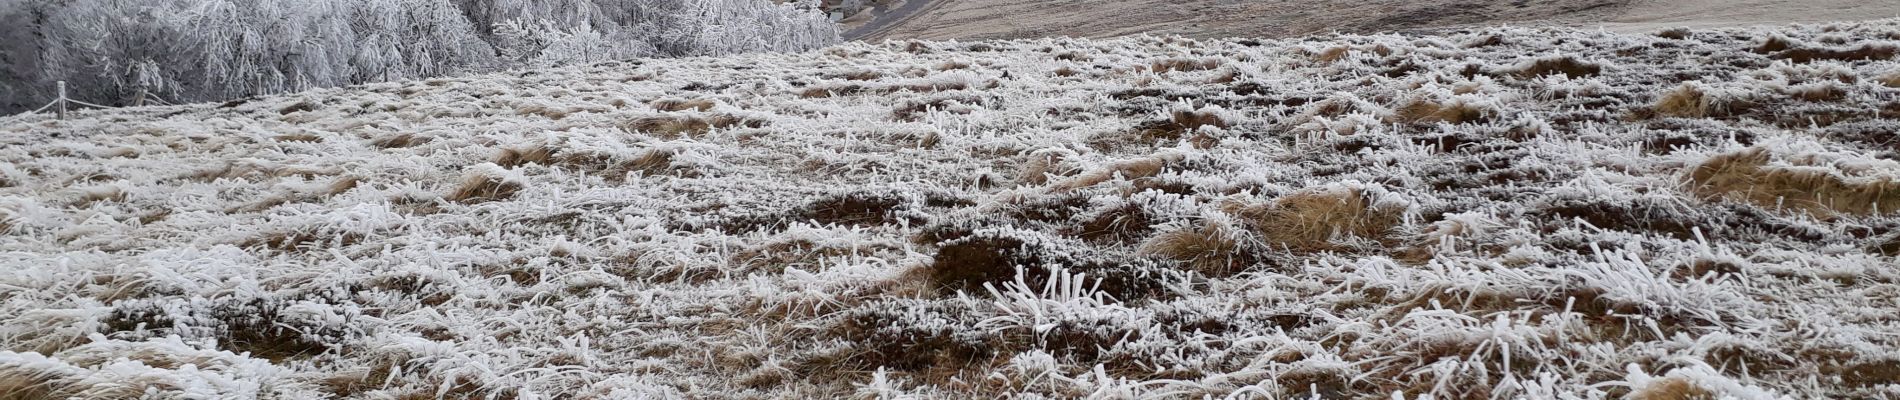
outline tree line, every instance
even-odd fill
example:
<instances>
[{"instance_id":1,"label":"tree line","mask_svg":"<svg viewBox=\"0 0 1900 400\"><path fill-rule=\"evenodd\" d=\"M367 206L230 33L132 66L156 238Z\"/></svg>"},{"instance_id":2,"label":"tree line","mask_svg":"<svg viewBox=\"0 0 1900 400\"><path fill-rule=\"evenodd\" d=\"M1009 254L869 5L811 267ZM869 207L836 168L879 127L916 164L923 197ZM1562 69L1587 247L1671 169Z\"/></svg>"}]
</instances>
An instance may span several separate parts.
<instances>
[{"instance_id":1,"label":"tree line","mask_svg":"<svg viewBox=\"0 0 1900 400\"><path fill-rule=\"evenodd\" d=\"M759 51L803 51L839 42L838 29L818 9L817 0L777 3L767 0L0 0L0 53L0 114L29 110L53 98L54 81L69 81L74 97L111 104L126 104L149 93L177 102L214 101L322 87L633 58L719 55Z\"/></svg>"}]
</instances>

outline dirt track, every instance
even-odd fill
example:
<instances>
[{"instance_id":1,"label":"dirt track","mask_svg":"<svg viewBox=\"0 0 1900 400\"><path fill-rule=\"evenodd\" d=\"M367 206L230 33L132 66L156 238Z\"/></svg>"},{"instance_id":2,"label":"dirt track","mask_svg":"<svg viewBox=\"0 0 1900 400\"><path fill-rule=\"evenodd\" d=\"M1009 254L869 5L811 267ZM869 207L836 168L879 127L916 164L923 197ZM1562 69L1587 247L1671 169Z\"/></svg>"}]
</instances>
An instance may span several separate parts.
<instances>
[{"instance_id":1,"label":"dirt track","mask_svg":"<svg viewBox=\"0 0 1900 400\"><path fill-rule=\"evenodd\" d=\"M1673 26L1706 27L1900 17L1900 0L1738 0L1678 0L1524 0L1502 1L1450 0L1407 1L1389 0L1319 0L1256 2L1221 0L1124 0L1102 1L1060 0L914 0L876 22L877 30L861 30L859 39L973 39L1043 37L1047 36L1110 37L1139 33L1176 34L1193 37L1285 37L1333 31L1359 33L1482 25L1556 25L1586 27L1600 26L1615 31L1647 30Z\"/></svg>"}]
</instances>

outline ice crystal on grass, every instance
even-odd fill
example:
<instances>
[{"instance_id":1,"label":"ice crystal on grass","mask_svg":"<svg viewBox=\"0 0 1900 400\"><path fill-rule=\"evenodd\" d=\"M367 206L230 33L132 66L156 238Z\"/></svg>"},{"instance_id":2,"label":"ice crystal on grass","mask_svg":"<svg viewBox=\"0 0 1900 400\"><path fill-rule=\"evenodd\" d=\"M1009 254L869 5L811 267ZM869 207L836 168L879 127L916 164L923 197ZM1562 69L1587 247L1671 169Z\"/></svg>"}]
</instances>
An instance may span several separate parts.
<instances>
[{"instance_id":1,"label":"ice crystal on grass","mask_svg":"<svg viewBox=\"0 0 1900 400\"><path fill-rule=\"evenodd\" d=\"M76 112L68 121L37 114L0 118L0 270L0 368L0 397L328 398L955 397L1579 398L1874 398L1900 396L1896 258L1900 247L1891 43L1900 21L1627 35L1554 29L1496 29L1284 40L1195 40L1142 36L1099 40L849 43L810 53L645 61L325 90L207 105Z\"/></svg>"}]
</instances>

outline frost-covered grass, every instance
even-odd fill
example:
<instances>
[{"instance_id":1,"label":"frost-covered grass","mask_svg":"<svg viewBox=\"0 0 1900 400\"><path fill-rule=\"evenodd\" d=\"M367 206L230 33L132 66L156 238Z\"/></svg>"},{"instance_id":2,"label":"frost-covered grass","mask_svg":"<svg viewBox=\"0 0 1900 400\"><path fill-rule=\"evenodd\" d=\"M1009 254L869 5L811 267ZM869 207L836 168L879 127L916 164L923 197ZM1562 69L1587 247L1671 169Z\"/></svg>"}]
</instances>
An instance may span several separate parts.
<instances>
[{"instance_id":1,"label":"frost-covered grass","mask_svg":"<svg viewBox=\"0 0 1900 400\"><path fill-rule=\"evenodd\" d=\"M0 398L192 396L295 398L991 397L1176 396L1299 398L1875 398L1900 396L1900 138L1900 63L1900 21L1760 30L1699 30L1635 36L1561 30L1498 29L1423 36L1330 36L1278 41L1157 38L848 44L813 53L648 61L326 90L221 104L83 112L68 122L33 114L0 120L0 125Z\"/></svg>"}]
</instances>

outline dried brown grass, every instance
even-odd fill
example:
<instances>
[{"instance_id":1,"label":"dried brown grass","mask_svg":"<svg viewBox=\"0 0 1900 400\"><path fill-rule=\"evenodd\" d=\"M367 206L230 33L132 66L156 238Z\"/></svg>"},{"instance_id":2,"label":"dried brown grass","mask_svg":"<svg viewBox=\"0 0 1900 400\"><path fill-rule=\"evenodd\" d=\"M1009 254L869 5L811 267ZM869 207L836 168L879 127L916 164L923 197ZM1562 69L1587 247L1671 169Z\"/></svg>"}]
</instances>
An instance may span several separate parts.
<instances>
[{"instance_id":1,"label":"dried brown grass","mask_svg":"<svg viewBox=\"0 0 1900 400\"><path fill-rule=\"evenodd\" d=\"M1581 61L1573 57L1563 57L1540 59L1533 62L1525 68L1516 73L1522 77L1537 77L1562 75L1572 78L1578 78L1596 76L1602 72L1602 65Z\"/></svg>"},{"instance_id":2,"label":"dried brown grass","mask_svg":"<svg viewBox=\"0 0 1900 400\"><path fill-rule=\"evenodd\" d=\"M382 149L405 148L427 143L431 138L409 133L401 133L378 137L369 141L372 145Z\"/></svg>"},{"instance_id":3,"label":"dried brown grass","mask_svg":"<svg viewBox=\"0 0 1900 400\"><path fill-rule=\"evenodd\" d=\"M1137 203L1129 203L1122 206L1100 211L1067 232L1090 242L1131 243L1141 240L1153 231L1156 216Z\"/></svg>"},{"instance_id":4,"label":"dried brown grass","mask_svg":"<svg viewBox=\"0 0 1900 400\"><path fill-rule=\"evenodd\" d=\"M1658 37L1675 40L1685 40L1694 36L1694 32L1688 28L1678 27L1657 32L1656 35Z\"/></svg>"},{"instance_id":5,"label":"dried brown grass","mask_svg":"<svg viewBox=\"0 0 1900 400\"><path fill-rule=\"evenodd\" d=\"M1169 141L1178 140L1190 133L1209 127L1226 129L1230 125L1218 114L1211 112L1206 112L1187 110L1172 111L1169 120L1150 121L1137 126L1138 131L1135 138L1143 144L1149 144L1158 140L1165 140ZM1219 142L1210 137L1206 137L1196 141L1195 145L1199 148L1206 148Z\"/></svg>"},{"instance_id":6,"label":"dried brown grass","mask_svg":"<svg viewBox=\"0 0 1900 400\"><path fill-rule=\"evenodd\" d=\"M672 112L691 110L703 112L708 111L715 107L717 103L709 99L694 99L690 100L682 99L663 99L651 102L649 105L656 110Z\"/></svg>"},{"instance_id":7,"label":"dried brown grass","mask_svg":"<svg viewBox=\"0 0 1900 400\"><path fill-rule=\"evenodd\" d=\"M684 137L697 137L705 135L715 129L725 129L737 127L758 128L767 125L764 121L727 115L714 115L712 116L667 116L642 118L620 125L621 130L631 133L644 133L667 139L676 139Z\"/></svg>"},{"instance_id":8,"label":"dried brown grass","mask_svg":"<svg viewBox=\"0 0 1900 400\"><path fill-rule=\"evenodd\" d=\"M1848 61L1871 60L1890 60L1900 53L1900 47L1886 44L1867 44L1858 47L1850 48L1823 48L1807 47L1791 49L1774 54L1771 58L1791 61L1797 63L1809 63L1817 61Z\"/></svg>"},{"instance_id":9,"label":"dried brown grass","mask_svg":"<svg viewBox=\"0 0 1900 400\"><path fill-rule=\"evenodd\" d=\"M361 183L363 179L352 176L346 176L333 181L320 195L327 196L332 196L345 193L358 187Z\"/></svg>"},{"instance_id":10,"label":"dried brown grass","mask_svg":"<svg viewBox=\"0 0 1900 400\"><path fill-rule=\"evenodd\" d=\"M445 198L450 201L467 204L475 204L512 198L524 186L516 182L510 182L500 177L496 177L483 174L476 174L468 177L452 192Z\"/></svg>"},{"instance_id":11,"label":"dried brown grass","mask_svg":"<svg viewBox=\"0 0 1900 400\"><path fill-rule=\"evenodd\" d=\"M861 70L848 72L838 73L827 75L827 78L857 81L866 81L877 80L883 78L884 74L880 72L872 70Z\"/></svg>"},{"instance_id":12,"label":"dried brown grass","mask_svg":"<svg viewBox=\"0 0 1900 400\"><path fill-rule=\"evenodd\" d=\"M1690 171L1688 179L1698 193L1711 197L1724 197L1748 202L1764 207L1796 210L1819 216L1839 214L1869 215L1890 213L1900 205L1900 181L1889 179L1848 179L1838 174L1808 169L1799 169L1769 166L1770 154L1766 149L1758 147L1742 151L1712 157Z\"/></svg>"},{"instance_id":13,"label":"dried brown grass","mask_svg":"<svg viewBox=\"0 0 1900 400\"><path fill-rule=\"evenodd\" d=\"M1687 118L1716 118L1727 117L1746 112L1755 107L1752 102L1735 99L1726 99L1710 94L1699 85L1691 83L1687 83L1662 95L1652 108L1657 115Z\"/></svg>"},{"instance_id":14,"label":"dried brown grass","mask_svg":"<svg viewBox=\"0 0 1900 400\"><path fill-rule=\"evenodd\" d=\"M1656 381L1647 386L1640 388L1623 398L1629 400L1714 400L1718 397L1714 392L1696 385L1683 378L1665 378Z\"/></svg>"},{"instance_id":15,"label":"dried brown grass","mask_svg":"<svg viewBox=\"0 0 1900 400\"><path fill-rule=\"evenodd\" d=\"M1348 236L1370 238L1380 238L1400 222L1404 210L1391 207L1378 207L1358 189L1323 189L1302 191L1282 197L1269 204L1242 208L1239 212L1271 245L1298 250L1323 250L1333 248L1331 242L1335 237Z\"/></svg>"},{"instance_id":16,"label":"dried brown grass","mask_svg":"<svg viewBox=\"0 0 1900 400\"><path fill-rule=\"evenodd\" d=\"M1900 71L1896 71L1887 73L1876 78L1877 81L1884 86L1891 88L1900 88Z\"/></svg>"},{"instance_id":17,"label":"dried brown grass","mask_svg":"<svg viewBox=\"0 0 1900 400\"><path fill-rule=\"evenodd\" d=\"M1460 102L1442 102L1426 100L1419 100L1408 103L1397 109L1393 116L1394 122L1411 123L1433 123L1442 122L1452 124L1481 123L1491 120L1491 114L1483 108Z\"/></svg>"},{"instance_id":18,"label":"dried brown grass","mask_svg":"<svg viewBox=\"0 0 1900 400\"><path fill-rule=\"evenodd\" d=\"M1197 129L1205 127L1229 128L1229 124L1218 114L1211 112L1205 112L1185 110L1178 110L1171 113L1171 120L1176 124L1186 129Z\"/></svg>"},{"instance_id":19,"label":"dried brown grass","mask_svg":"<svg viewBox=\"0 0 1900 400\"><path fill-rule=\"evenodd\" d=\"M65 398L75 395L63 381L72 377L53 371L35 368L28 365L0 365L0 400L35 400Z\"/></svg>"},{"instance_id":20,"label":"dried brown grass","mask_svg":"<svg viewBox=\"0 0 1900 400\"><path fill-rule=\"evenodd\" d=\"M1085 188L1106 182L1119 177L1130 180L1155 176L1164 170L1166 166L1175 161L1178 157L1153 156L1125 160L1082 173L1056 185L1055 191L1065 191Z\"/></svg>"},{"instance_id":21,"label":"dried brown grass","mask_svg":"<svg viewBox=\"0 0 1900 400\"><path fill-rule=\"evenodd\" d=\"M1047 183L1050 177L1066 177L1079 172L1068 164L1069 153L1055 152L1046 152L1032 155L1019 172L1017 181L1032 185L1039 185Z\"/></svg>"},{"instance_id":22,"label":"dried brown grass","mask_svg":"<svg viewBox=\"0 0 1900 400\"><path fill-rule=\"evenodd\" d=\"M1762 44L1757 46L1753 51L1762 54L1769 54L1788 50L1797 47L1799 44L1788 38L1778 35L1774 35L1764 40Z\"/></svg>"},{"instance_id":23,"label":"dried brown grass","mask_svg":"<svg viewBox=\"0 0 1900 400\"><path fill-rule=\"evenodd\" d=\"M219 179L238 178L255 173L262 172L257 168L250 165L242 165L235 163L228 163L221 167L213 169L202 169L183 176L178 177L181 179L199 182L213 182Z\"/></svg>"},{"instance_id":24,"label":"dried brown grass","mask_svg":"<svg viewBox=\"0 0 1900 400\"><path fill-rule=\"evenodd\" d=\"M291 134L286 134L273 137L273 140L281 142L313 143L322 141L321 137L310 133L293 133Z\"/></svg>"},{"instance_id":25,"label":"dried brown grass","mask_svg":"<svg viewBox=\"0 0 1900 400\"><path fill-rule=\"evenodd\" d=\"M1507 42L1501 35L1491 34L1466 42L1461 46L1465 48L1482 48L1507 44Z\"/></svg>"},{"instance_id":26,"label":"dried brown grass","mask_svg":"<svg viewBox=\"0 0 1900 400\"><path fill-rule=\"evenodd\" d=\"M1241 75L1241 74L1238 70L1229 68L1221 70L1216 76L1208 80L1208 83L1219 84L1230 84L1238 81Z\"/></svg>"},{"instance_id":27,"label":"dried brown grass","mask_svg":"<svg viewBox=\"0 0 1900 400\"><path fill-rule=\"evenodd\" d=\"M654 149L643 152L640 156L626 162L619 167L619 171L630 172L641 172L646 175L657 175L674 170L672 162L676 152L668 150Z\"/></svg>"},{"instance_id":28,"label":"dried brown grass","mask_svg":"<svg viewBox=\"0 0 1900 400\"><path fill-rule=\"evenodd\" d=\"M503 149L496 157L494 163L503 167L514 168L528 164L548 165L554 151L545 145L535 145L524 148L513 148Z\"/></svg>"},{"instance_id":29,"label":"dried brown grass","mask_svg":"<svg viewBox=\"0 0 1900 400\"><path fill-rule=\"evenodd\" d=\"M250 204L229 209L226 213L256 212L268 210L284 204L296 202L309 202L322 200L352 190L361 184L361 178L345 176L332 181L329 185L322 190L313 192L279 194L270 196ZM163 212L140 218L146 225L169 216L170 210L160 210Z\"/></svg>"},{"instance_id":30,"label":"dried brown grass","mask_svg":"<svg viewBox=\"0 0 1900 400\"><path fill-rule=\"evenodd\" d=\"M1145 242L1138 249L1144 254L1182 262L1201 273L1213 276L1228 276L1246 267L1244 260L1246 256L1241 251L1241 243L1233 229L1223 224L1211 222L1203 224L1200 228L1178 230L1159 234Z\"/></svg>"},{"instance_id":31,"label":"dried brown grass","mask_svg":"<svg viewBox=\"0 0 1900 400\"><path fill-rule=\"evenodd\" d=\"M963 82L934 82L932 83L920 83L884 86L885 87L871 87L860 85L827 86L806 88L800 92L800 97L810 99L865 94L889 94L908 90L917 93L926 93L970 89L970 84Z\"/></svg>"},{"instance_id":32,"label":"dried brown grass","mask_svg":"<svg viewBox=\"0 0 1900 400\"><path fill-rule=\"evenodd\" d=\"M536 115L555 120L563 119L577 110L570 109L550 107L538 104L530 104L517 107L516 112L517 115Z\"/></svg>"},{"instance_id":33,"label":"dried brown grass","mask_svg":"<svg viewBox=\"0 0 1900 400\"><path fill-rule=\"evenodd\" d=\"M1840 376L1843 382L1849 386L1865 388L1889 385L1900 385L1900 360L1889 359L1883 360L1852 363L1844 365L1823 368L1824 371Z\"/></svg>"},{"instance_id":34,"label":"dried brown grass","mask_svg":"<svg viewBox=\"0 0 1900 400\"><path fill-rule=\"evenodd\" d=\"M1177 71L1200 71L1211 70L1221 67L1221 62L1216 59L1180 59L1167 59L1155 61L1150 64L1151 70L1156 73L1163 73Z\"/></svg>"},{"instance_id":35,"label":"dried brown grass","mask_svg":"<svg viewBox=\"0 0 1900 400\"><path fill-rule=\"evenodd\" d=\"M1334 46L1321 51L1314 56L1315 61L1325 64L1331 64L1345 59L1350 56L1352 51L1349 47L1341 46Z\"/></svg>"},{"instance_id":36,"label":"dried brown grass","mask_svg":"<svg viewBox=\"0 0 1900 400\"><path fill-rule=\"evenodd\" d=\"M1831 102L1841 100L1847 96L1847 90L1832 84L1817 83L1790 87L1783 90L1784 94L1797 99L1812 102Z\"/></svg>"},{"instance_id":37,"label":"dried brown grass","mask_svg":"<svg viewBox=\"0 0 1900 400\"><path fill-rule=\"evenodd\" d=\"M101 186L84 189L73 204L75 207L84 208L96 203L103 202L123 202L128 198L128 194L122 189L116 186Z\"/></svg>"}]
</instances>

